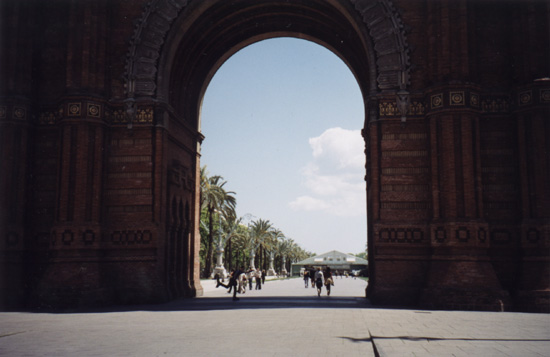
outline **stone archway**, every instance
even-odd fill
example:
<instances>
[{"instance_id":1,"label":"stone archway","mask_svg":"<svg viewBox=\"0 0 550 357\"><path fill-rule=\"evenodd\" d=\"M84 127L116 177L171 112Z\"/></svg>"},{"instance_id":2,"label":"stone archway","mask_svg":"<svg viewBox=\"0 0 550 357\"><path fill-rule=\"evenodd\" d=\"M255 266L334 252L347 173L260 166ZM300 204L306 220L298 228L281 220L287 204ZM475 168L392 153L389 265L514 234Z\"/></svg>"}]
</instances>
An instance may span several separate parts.
<instances>
[{"instance_id":1,"label":"stone archway","mask_svg":"<svg viewBox=\"0 0 550 357\"><path fill-rule=\"evenodd\" d=\"M226 59L245 46L264 39L286 36L307 39L326 47L338 55L351 68L365 97L367 122L378 118L378 95L390 96L400 94L404 104L408 102L409 54L402 23L391 1L372 2L368 1L313 1L293 3L274 1L207 2L199 4L158 0L149 4L136 28L129 52L126 75L128 107L155 99L165 119L159 121L181 145L192 149L196 141L200 141L200 109L201 101L210 79ZM198 239L198 209L195 205L195 246ZM188 160L187 167L194 165L195 173L199 169L198 158L193 162ZM177 133L172 129L178 126L187 130ZM198 197L198 186L194 196ZM197 260L196 256L189 258Z\"/></svg>"},{"instance_id":2,"label":"stone archway","mask_svg":"<svg viewBox=\"0 0 550 357\"><path fill-rule=\"evenodd\" d=\"M407 43L401 20L391 1L387 0L375 2L364 0L317 2L313 1L295 4L277 1L224 3L218 2L196 5L185 0L175 1L157 0L149 3L135 29L128 55L125 77L127 84L126 90L128 98L141 97L154 97L166 101L169 95L165 76L170 74L173 59L177 56L175 46L182 46L183 38L201 39L214 53L205 53L217 63L209 64L210 72L206 75L211 77L224 60L246 45L265 38L287 35L304 36L329 48L342 57L354 72L361 66L360 62L368 66L368 75L376 80L369 80L368 93L406 89L409 78L410 67ZM344 53L350 47L369 51L359 54ZM213 34L217 26L231 24L232 20L238 25L227 27ZM231 38L222 37L228 33L238 33L242 29L247 31ZM203 16L208 23L198 23L193 16ZM344 43L351 35L355 36L353 44ZM270 24L259 26L268 15Z\"/></svg>"},{"instance_id":3,"label":"stone archway","mask_svg":"<svg viewBox=\"0 0 550 357\"><path fill-rule=\"evenodd\" d=\"M373 0L234 0L159 0L130 2L110 1L8 2L0 15L4 33L12 33L0 54L7 78L0 83L0 260L0 306L35 305L60 306L93 304L157 302L202 293L198 277L198 184L200 152L200 101L211 77L228 57L248 44L271 37L292 36L318 42L340 56L356 77L365 101L365 139L369 259L371 274L368 296L375 302L449 308L548 310L549 292L549 164L540 153L548 151L548 51L547 4L532 0L527 5L511 2L494 9L484 2Z\"/></svg>"}]
</instances>

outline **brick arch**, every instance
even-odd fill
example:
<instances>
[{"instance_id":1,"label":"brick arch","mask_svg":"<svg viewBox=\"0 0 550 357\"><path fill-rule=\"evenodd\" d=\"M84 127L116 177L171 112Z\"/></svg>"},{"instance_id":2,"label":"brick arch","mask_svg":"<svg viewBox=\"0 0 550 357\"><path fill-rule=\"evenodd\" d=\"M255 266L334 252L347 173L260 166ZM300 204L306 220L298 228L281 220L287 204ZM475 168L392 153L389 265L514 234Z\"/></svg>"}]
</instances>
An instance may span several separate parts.
<instances>
[{"instance_id":1,"label":"brick arch","mask_svg":"<svg viewBox=\"0 0 550 357\"><path fill-rule=\"evenodd\" d=\"M265 39L286 36L310 40L323 46L335 53L346 63L356 78L363 95L369 121L378 118L378 95L406 94L409 78L409 52L403 25L397 12L390 0L373 1L369 0L313 0L305 2L292 2L272 0L201 1L157 0L148 4L135 28L128 55L126 72L127 104L154 103L156 128L161 131L166 129L175 145L168 143L167 162L184 157L186 167L195 169L194 178L200 167L196 143L201 141L200 126L200 107L203 95L213 75L230 56L248 45ZM190 296L201 294L198 276L198 212L197 203L198 191L197 180L192 179L195 186L188 261L190 290Z\"/></svg>"},{"instance_id":2,"label":"brick arch","mask_svg":"<svg viewBox=\"0 0 550 357\"><path fill-rule=\"evenodd\" d=\"M530 0L528 6L506 3L488 18L491 3L470 1L334 0L118 0L91 2L29 2L24 6L4 6L0 17L13 33L1 56L7 65L0 103L0 166L7 175L0 175L0 202L11 210L0 218L0 256L0 271L10 272L0 280L0 308L35 305L64 307L106 303L145 303L201 294L198 254L200 147L199 113L201 93L213 72L235 51L255 41L278 36L293 36L315 41L338 54L354 73L363 92L368 120L362 132L365 139L370 302L443 308L549 311L550 292L549 265L549 166L540 154L548 145L547 115L549 86L545 65L550 62L546 47L548 36L536 29L548 26L547 5ZM415 49L411 56L414 67L410 99L407 95L409 62L408 40ZM173 198L185 204L185 226L182 234L180 209L171 211ZM406 39L400 18L414 27ZM121 92L120 81L127 77L127 93ZM126 70L120 68L123 54L128 53ZM170 287L175 265L178 285ZM121 38L133 38L130 45L120 43ZM126 116L120 100L127 96ZM149 2L142 10L134 6ZM134 28L127 19L137 19Z\"/></svg>"},{"instance_id":3,"label":"brick arch","mask_svg":"<svg viewBox=\"0 0 550 357\"><path fill-rule=\"evenodd\" d=\"M347 20L360 37L364 40L363 44L351 44L356 48L363 46L369 50L362 59L368 58L368 70L370 78L368 93L394 91L406 89L409 79L409 52L403 24L391 0L350 0L342 4L334 1L308 2L307 6L321 19L326 16ZM223 7L224 1L215 2L208 5L196 4L187 0L153 0L146 5L140 19L136 24L128 52L125 72L126 94L129 99L148 97L156 97L162 100L167 100L169 88L162 88L162 82L166 80L166 64L171 59L161 58L173 55L169 39L182 38L182 34L189 30L185 25L178 27L174 25L182 22L183 14L187 12L191 14L202 6L211 6L206 11L212 11L208 16L213 16L214 8ZM236 9L242 10L248 8L256 10L252 18L265 19L265 15L274 16L281 14L281 8L291 9L292 3L274 1L257 3L246 1L232 2L230 11ZM272 31L271 37L286 35L299 37L303 36L316 42L321 42L341 56L346 56L324 39L291 30ZM316 13L322 2L332 8L332 15L322 11ZM247 35L249 39L241 39L241 48L255 36ZM235 52L239 49L234 47L225 50L225 56ZM199 27L204 31L213 24L207 23ZM222 14L222 19L230 17L230 12ZM302 18L304 24L308 22L306 18L312 14L308 14ZM331 30L338 34L337 23ZM263 38L256 36L256 40L270 37L264 33ZM342 58L351 66L349 58ZM307 5L300 5L301 10ZM274 6L270 11L269 4ZM181 33L175 35L174 30Z\"/></svg>"}]
</instances>

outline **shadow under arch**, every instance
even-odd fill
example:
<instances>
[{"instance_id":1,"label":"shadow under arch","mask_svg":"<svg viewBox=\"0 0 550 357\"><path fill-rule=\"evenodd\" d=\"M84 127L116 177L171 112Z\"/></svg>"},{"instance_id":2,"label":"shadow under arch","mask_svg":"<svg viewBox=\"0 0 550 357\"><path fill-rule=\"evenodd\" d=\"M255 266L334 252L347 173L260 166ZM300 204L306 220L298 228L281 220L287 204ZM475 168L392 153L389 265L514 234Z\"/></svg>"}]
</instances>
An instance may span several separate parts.
<instances>
[{"instance_id":1,"label":"shadow under arch","mask_svg":"<svg viewBox=\"0 0 550 357\"><path fill-rule=\"evenodd\" d=\"M185 295L201 295L197 265L199 236L198 219L200 211L198 177L201 136L200 131L200 114L201 102L210 81L225 61L239 50L258 41L280 37L293 37L311 41L327 48L343 60L354 75L364 98L365 108L365 123L377 119L378 105L376 98L377 94L394 95L407 89L409 73L408 47L400 18L391 1L348 0L319 0L290 2L270 0L261 1L241 0L228 2L223 0L190 2L183 0L158 0L149 2L136 26L129 51L125 75L127 104L156 103L155 119L157 126L165 128L170 136L191 154L186 167L192 172L194 197L188 266L195 266L190 283L191 291ZM163 164L167 172L174 158L165 158ZM371 237L372 223L368 218L368 236ZM370 164L367 157L367 173ZM369 286L376 285L374 279Z\"/></svg>"}]
</instances>

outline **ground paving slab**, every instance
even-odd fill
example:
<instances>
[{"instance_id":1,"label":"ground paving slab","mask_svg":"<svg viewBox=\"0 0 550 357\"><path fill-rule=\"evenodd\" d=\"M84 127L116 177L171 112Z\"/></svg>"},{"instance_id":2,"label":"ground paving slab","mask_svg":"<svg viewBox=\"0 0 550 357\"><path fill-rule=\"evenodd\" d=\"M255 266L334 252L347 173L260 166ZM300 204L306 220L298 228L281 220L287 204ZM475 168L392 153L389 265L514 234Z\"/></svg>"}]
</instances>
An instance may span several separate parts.
<instances>
[{"instance_id":1,"label":"ground paving slab","mask_svg":"<svg viewBox=\"0 0 550 357\"><path fill-rule=\"evenodd\" d=\"M260 290L253 290L239 295L240 301L233 301L225 288L217 288L214 281L202 281L206 296L156 305L116 307L84 311L60 312L0 312L0 356L444 356L550 356L550 314L493 312L437 311L374 307L364 298L365 280L337 277L330 298L324 289L320 298L311 287L305 288L302 279L292 279L268 281Z\"/></svg>"}]
</instances>

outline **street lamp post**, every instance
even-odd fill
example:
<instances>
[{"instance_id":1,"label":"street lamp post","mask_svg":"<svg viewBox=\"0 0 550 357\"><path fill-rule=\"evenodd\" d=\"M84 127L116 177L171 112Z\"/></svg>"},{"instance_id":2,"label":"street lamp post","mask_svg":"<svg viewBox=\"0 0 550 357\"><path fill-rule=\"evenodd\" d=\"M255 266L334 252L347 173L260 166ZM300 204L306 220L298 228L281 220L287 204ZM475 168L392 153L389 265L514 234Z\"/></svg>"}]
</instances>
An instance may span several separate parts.
<instances>
[{"instance_id":1,"label":"street lamp post","mask_svg":"<svg viewBox=\"0 0 550 357\"><path fill-rule=\"evenodd\" d=\"M217 257L217 265L212 273L212 277L215 277L217 273L218 276L225 279L228 275L223 263L223 258L224 248L227 241L232 237L234 232L239 226L242 220L242 217L232 223L228 222L228 232L224 238L223 233L221 216L221 212L218 212L219 216L218 244L216 252L218 256Z\"/></svg>"},{"instance_id":2,"label":"street lamp post","mask_svg":"<svg viewBox=\"0 0 550 357\"><path fill-rule=\"evenodd\" d=\"M272 251L270 251L270 264L269 268L267 272L267 276L276 276L276 273L273 266L274 262L274 252Z\"/></svg>"},{"instance_id":3,"label":"street lamp post","mask_svg":"<svg viewBox=\"0 0 550 357\"><path fill-rule=\"evenodd\" d=\"M227 272L224 266L223 261L224 243L222 235L221 215L218 211L219 218L218 241L218 245L216 250L217 256L217 264L212 274L212 278L217 276L223 279L227 278Z\"/></svg>"},{"instance_id":4,"label":"street lamp post","mask_svg":"<svg viewBox=\"0 0 550 357\"><path fill-rule=\"evenodd\" d=\"M254 265L255 257L255 250L256 249L252 248L250 254L250 269L254 269L255 271L255 263Z\"/></svg>"},{"instance_id":5,"label":"street lamp post","mask_svg":"<svg viewBox=\"0 0 550 357\"><path fill-rule=\"evenodd\" d=\"M283 253L282 258L282 264L283 266L281 272L281 276L282 274L285 278L288 274L288 271L286 269L286 257Z\"/></svg>"}]
</instances>

